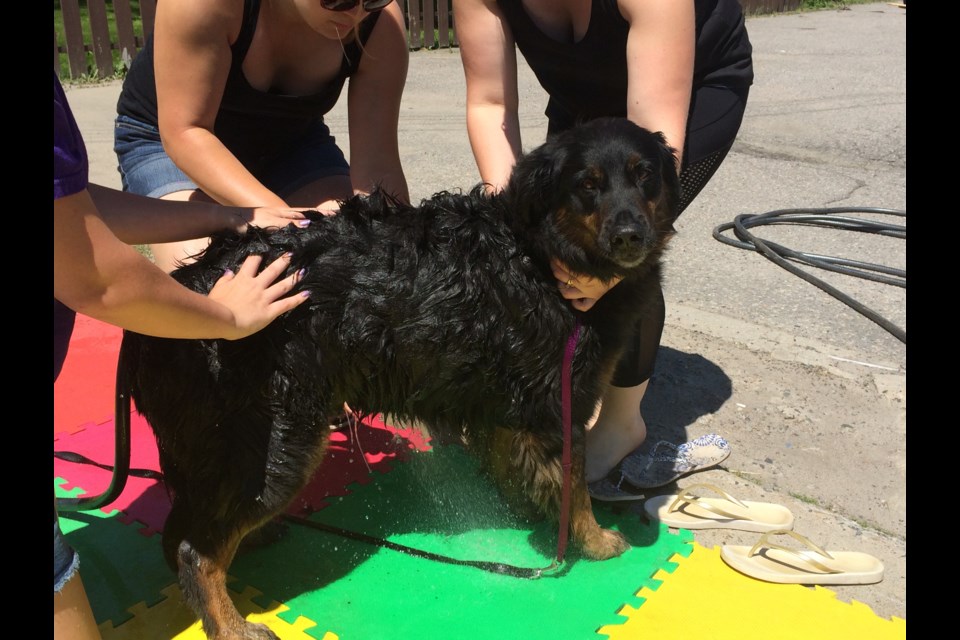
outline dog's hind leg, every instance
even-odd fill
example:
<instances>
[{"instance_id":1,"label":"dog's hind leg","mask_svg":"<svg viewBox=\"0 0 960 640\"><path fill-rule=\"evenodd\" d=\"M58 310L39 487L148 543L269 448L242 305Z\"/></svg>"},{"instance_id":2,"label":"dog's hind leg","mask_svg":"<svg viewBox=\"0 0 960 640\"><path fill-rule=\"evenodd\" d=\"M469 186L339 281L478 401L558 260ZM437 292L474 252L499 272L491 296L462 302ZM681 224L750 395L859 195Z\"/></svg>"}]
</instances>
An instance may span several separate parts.
<instances>
[{"instance_id":1,"label":"dog's hind leg","mask_svg":"<svg viewBox=\"0 0 960 640\"><path fill-rule=\"evenodd\" d=\"M509 496L521 491L541 514L559 523L562 498L563 474L562 464L554 443L549 445L535 434L527 432L512 432L498 428L493 435L489 451L490 467L497 483ZM571 489L570 500L570 537L586 557L597 560L607 559L618 556L631 547L621 532L602 528L595 518L586 482L582 450L579 456L574 453L570 474Z\"/></svg>"},{"instance_id":2,"label":"dog's hind leg","mask_svg":"<svg viewBox=\"0 0 960 640\"><path fill-rule=\"evenodd\" d=\"M174 493L174 505L164 529L165 554L174 553L181 587L186 601L201 620L205 633L213 640L276 640L276 636L266 626L245 621L230 599L226 585L228 571L242 542L252 533L273 522L275 518L305 486L323 457L329 435L324 418L310 420L310 416L300 416L285 422L299 428L286 430L277 427L278 420L275 415L271 423L269 455L264 459L259 448L235 448L231 450L230 462L217 466L224 472L217 476L220 485L196 482ZM240 421L232 424L235 433L242 429ZM257 473L257 467L264 470L262 476ZM326 416L322 410L315 415Z\"/></svg>"},{"instance_id":3,"label":"dog's hind leg","mask_svg":"<svg viewBox=\"0 0 960 640\"><path fill-rule=\"evenodd\" d=\"M184 501L175 496L172 509L164 525L163 538L163 549L166 560L177 573L184 600L201 620L203 629L209 638L217 640L276 640L277 636L264 626L247 623L240 615L229 597L226 587L227 572L245 535L243 531L236 531L227 537L200 533L196 526L198 522L209 521L208 517L200 517L190 509ZM212 543L211 539L217 539L219 543Z\"/></svg>"},{"instance_id":4,"label":"dog's hind leg","mask_svg":"<svg viewBox=\"0 0 960 640\"><path fill-rule=\"evenodd\" d=\"M187 540L181 542L178 549L180 584L184 598L200 617L204 633L212 640L280 640L266 625L247 622L239 613L230 598L226 589L227 570L234 557L242 535L236 535L212 554L204 554Z\"/></svg>"}]
</instances>

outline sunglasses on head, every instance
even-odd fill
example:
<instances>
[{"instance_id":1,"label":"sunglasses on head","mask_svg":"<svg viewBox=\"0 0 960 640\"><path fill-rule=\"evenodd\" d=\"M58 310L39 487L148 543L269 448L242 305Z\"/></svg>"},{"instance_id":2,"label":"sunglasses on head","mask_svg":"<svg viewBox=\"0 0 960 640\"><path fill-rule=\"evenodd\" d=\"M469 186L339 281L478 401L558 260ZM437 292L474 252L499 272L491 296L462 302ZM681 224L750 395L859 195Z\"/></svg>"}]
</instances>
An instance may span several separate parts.
<instances>
[{"instance_id":1,"label":"sunglasses on head","mask_svg":"<svg viewBox=\"0 0 960 640\"><path fill-rule=\"evenodd\" d=\"M361 4L360 0L321 0L321 6L326 10L338 12L352 10ZM373 12L381 10L393 2L393 0L364 0L362 3L363 10L367 12Z\"/></svg>"}]
</instances>

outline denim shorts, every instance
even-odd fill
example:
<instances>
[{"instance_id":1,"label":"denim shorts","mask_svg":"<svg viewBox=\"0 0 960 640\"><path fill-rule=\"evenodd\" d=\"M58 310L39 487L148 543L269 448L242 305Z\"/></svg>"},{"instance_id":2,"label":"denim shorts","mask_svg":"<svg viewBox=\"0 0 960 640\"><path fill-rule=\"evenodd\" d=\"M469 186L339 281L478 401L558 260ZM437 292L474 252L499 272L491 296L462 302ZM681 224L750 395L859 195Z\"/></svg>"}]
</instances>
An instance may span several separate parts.
<instances>
[{"instance_id":1,"label":"denim shorts","mask_svg":"<svg viewBox=\"0 0 960 640\"><path fill-rule=\"evenodd\" d=\"M79 566L79 556L67 542L60 528L56 508L54 504L54 593L61 591L68 581L77 573Z\"/></svg>"},{"instance_id":2,"label":"denim shorts","mask_svg":"<svg viewBox=\"0 0 960 640\"><path fill-rule=\"evenodd\" d=\"M156 198L178 191L198 189L197 185L173 163L163 148L158 129L154 126L124 115L118 115L115 121L115 132L114 150L118 159L123 190L138 194ZM284 199L309 183L329 176L350 175L349 165L326 124L318 120L288 151L258 171L250 172L266 187Z\"/></svg>"}]
</instances>

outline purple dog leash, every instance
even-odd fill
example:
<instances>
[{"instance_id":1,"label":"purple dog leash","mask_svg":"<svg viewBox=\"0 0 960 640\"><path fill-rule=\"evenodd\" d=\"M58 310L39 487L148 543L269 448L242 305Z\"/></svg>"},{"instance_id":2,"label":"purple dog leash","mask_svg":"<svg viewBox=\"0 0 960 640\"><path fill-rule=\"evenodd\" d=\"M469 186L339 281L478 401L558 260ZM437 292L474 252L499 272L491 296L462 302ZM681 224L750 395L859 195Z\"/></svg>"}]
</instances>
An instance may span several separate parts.
<instances>
[{"instance_id":1,"label":"purple dog leash","mask_svg":"<svg viewBox=\"0 0 960 640\"><path fill-rule=\"evenodd\" d=\"M572 455L572 400L571 396L572 362L581 329L581 324L578 318L566 346L563 362L561 384L563 442L562 463L563 477L558 545L556 562L557 566L562 566L567 545L569 529Z\"/></svg>"}]
</instances>

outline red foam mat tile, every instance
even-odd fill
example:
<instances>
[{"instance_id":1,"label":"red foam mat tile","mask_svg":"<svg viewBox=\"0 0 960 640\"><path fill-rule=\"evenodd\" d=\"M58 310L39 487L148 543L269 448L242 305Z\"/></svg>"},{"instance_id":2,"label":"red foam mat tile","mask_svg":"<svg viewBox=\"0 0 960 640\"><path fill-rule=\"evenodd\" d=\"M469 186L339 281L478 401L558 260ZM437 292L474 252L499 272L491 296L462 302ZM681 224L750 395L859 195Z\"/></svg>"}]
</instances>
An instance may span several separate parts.
<instances>
[{"instance_id":1,"label":"red foam mat tile","mask_svg":"<svg viewBox=\"0 0 960 640\"><path fill-rule=\"evenodd\" d=\"M123 333L122 329L77 313L76 321L68 352L54 389L54 434L75 432L92 424L100 424L113 418L117 356Z\"/></svg>"}]
</instances>

